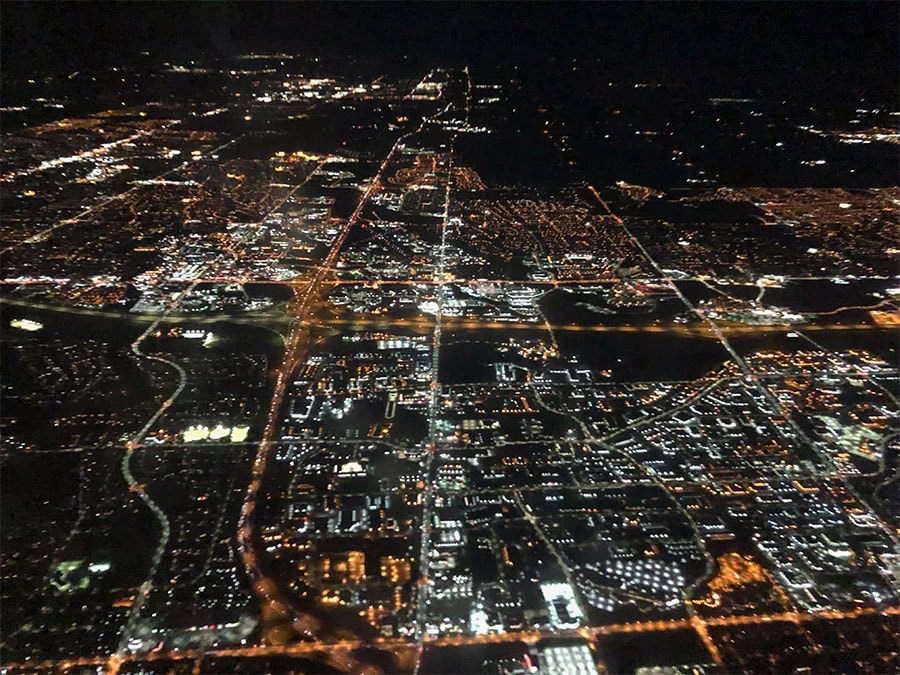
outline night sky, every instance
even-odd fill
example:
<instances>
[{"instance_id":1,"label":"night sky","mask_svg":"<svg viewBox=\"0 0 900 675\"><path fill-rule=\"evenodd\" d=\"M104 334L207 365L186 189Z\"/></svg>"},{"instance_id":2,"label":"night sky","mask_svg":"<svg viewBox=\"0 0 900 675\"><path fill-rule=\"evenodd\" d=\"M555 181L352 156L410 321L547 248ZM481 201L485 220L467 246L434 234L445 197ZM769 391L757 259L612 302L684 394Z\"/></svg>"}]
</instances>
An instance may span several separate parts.
<instances>
[{"instance_id":1,"label":"night sky","mask_svg":"<svg viewBox=\"0 0 900 675\"><path fill-rule=\"evenodd\" d=\"M787 87L804 79L837 89L844 85L882 90L896 88L898 61L898 7L891 2L685 3L458 3L454 2L290 3L273 2L173 3L14 2L2 2L2 68L9 73L50 71L72 67L127 65L147 50L154 61L233 56L250 51L284 51L337 58L347 54L390 62L402 59L452 64L537 66L576 58L595 61L626 75L715 83L739 81L762 85L773 83Z\"/></svg>"}]
</instances>

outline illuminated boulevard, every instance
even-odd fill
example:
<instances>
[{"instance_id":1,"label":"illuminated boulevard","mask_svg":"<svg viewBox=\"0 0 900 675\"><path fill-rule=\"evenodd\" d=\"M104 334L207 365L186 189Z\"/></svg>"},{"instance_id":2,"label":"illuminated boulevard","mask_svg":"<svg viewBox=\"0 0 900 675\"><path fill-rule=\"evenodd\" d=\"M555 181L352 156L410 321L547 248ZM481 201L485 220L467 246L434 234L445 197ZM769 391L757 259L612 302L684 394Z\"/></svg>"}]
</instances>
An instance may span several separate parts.
<instances>
[{"instance_id":1,"label":"illuminated boulevard","mask_svg":"<svg viewBox=\"0 0 900 675\"><path fill-rule=\"evenodd\" d=\"M137 663L164 660L180 661L219 657L249 657L317 655L321 657L330 654L335 663L350 664L354 650L368 646L390 649L411 649L415 645L407 640L378 638L373 642L350 641L320 642L299 642L288 645L268 645L253 647L198 651L185 650L152 652L147 654L118 656L111 659L96 657L35 663L31 662L3 664L7 668L67 669L80 666L112 666L108 672L114 673L125 663ZM451 636L424 639L429 646L457 646L520 641L531 644L548 637L589 637L636 633L662 633L693 628L692 622L687 620L666 620L662 621L639 622L584 628L572 631L529 631L479 636ZM875 614L877 610L865 608L857 610L840 611L830 610L813 614L793 612L767 615L753 615L713 618L702 620L705 627L763 625L782 622L796 624L819 620L850 620ZM890 616L900 616L900 609L892 608L885 613Z\"/></svg>"}]
</instances>

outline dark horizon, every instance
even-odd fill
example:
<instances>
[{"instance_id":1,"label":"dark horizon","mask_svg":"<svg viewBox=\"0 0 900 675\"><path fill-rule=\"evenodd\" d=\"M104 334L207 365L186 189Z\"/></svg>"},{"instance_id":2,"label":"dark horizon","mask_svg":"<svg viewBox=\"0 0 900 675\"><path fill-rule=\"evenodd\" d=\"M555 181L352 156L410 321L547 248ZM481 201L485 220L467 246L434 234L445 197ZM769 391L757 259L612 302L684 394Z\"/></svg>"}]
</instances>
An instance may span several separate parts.
<instances>
[{"instance_id":1,"label":"dark horizon","mask_svg":"<svg viewBox=\"0 0 900 675\"><path fill-rule=\"evenodd\" d=\"M147 62L231 58L247 52L287 52L337 58L348 56L390 63L404 60L510 67L574 60L602 64L617 72L633 72L636 79L654 77L715 84L743 81L756 86L785 86L800 77L823 83L838 82L872 91L896 91L896 66L900 57L898 13L891 2L852 3L573 3L412 3L408 2L344 3L202 3L4 2L2 8L2 69L9 74L94 67L125 66Z\"/></svg>"}]
</instances>

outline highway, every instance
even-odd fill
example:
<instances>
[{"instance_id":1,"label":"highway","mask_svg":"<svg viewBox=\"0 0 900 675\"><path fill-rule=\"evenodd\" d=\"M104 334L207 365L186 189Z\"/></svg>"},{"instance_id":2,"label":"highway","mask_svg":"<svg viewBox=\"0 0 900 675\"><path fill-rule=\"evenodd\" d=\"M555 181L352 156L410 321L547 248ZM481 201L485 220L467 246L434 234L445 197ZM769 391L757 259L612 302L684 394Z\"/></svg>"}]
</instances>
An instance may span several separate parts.
<instances>
[{"instance_id":1,"label":"highway","mask_svg":"<svg viewBox=\"0 0 900 675\"><path fill-rule=\"evenodd\" d=\"M663 333L692 337L718 339L718 333L730 335L751 335L763 332L818 331L873 330L886 330L873 324L803 324L777 325L717 324L717 329L713 329L708 323L682 324L675 323L665 324L631 325L627 324L609 325L549 324L539 322L503 321L491 321L444 315L441 320L445 328L452 330L509 330L591 332ZM374 317L332 318L316 319L316 325L324 328L349 326L362 329L402 327L424 330L432 330L436 320L431 317L406 318Z\"/></svg>"},{"instance_id":2,"label":"highway","mask_svg":"<svg viewBox=\"0 0 900 675\"><path fill-rule=\"evenodd\" d=\"M433 281L437 286L437 307L433 324L431 352L431 371L430 394L428 409L428 421L427 450L422 468L421 479L425 487L422 496L422 509L420 519L420 530L419 579L416 585L416 610L415 631L417 648L414 673L418 673L427 633L429 595L431 588L428 565L430 558L433 498L431 475L438 439L438 421L441 398L441 388L439 371L447 277L446 270L446 253L448 229L451 225L450 210L457 133L453 133L450 139L445 179L444 201L440 229L440 242L437 254ZM467 89L465 99L465 123L468 122L471 102L472 80L466 67Z\"/></svg>"},{"instance_id":3,"label":"highway","mask_svg":"<svg viewBox=\"0 0 900 675\"><path fill-rule=\"evenodd\" d=\"M128 654L111 658L103 655L38 662L31 661L3 663L0 667L11 670L20 669L30 672L51 671L65 672L70 669L99 666L118 669L123 664L170 660L178 662L209 658L255 658L292 656L349 659L349 652L363 648L377 648L395 652L416 647L410 639L394 638L377 638L372 641L340 640L328 642L298 642L288 645L266 645L206 650L189 649L156 651L144 654ZM575 630L530 630L473 636L451 635L435 638L426 636L424 643L430 647L496 644L519 642L533 644L542 639L553 637L595 639L599 637L643 633L658 633L696 628L696 622L685 619L669 619L611 624L580 628ZM829 609L814 613L789 612L769 614L748 614L703 618L697 619L707 628L720 628L769 625L780 622L801 625L815 621L847 621L870 616L900 616L900 607L879 608L866 607L846 610Z\"/></svg>"},{"instance_id":4,"label":"highway","mask_svg":"<svg viewBox=\"0 0 900 675\"><path fill-rule=\"evenodd\" d=\"M426 635L428 600L430 589L428 565L431 541L431 529L433 500L431 474L438 439L437 422L439 413L441 389L439 377L440 354L442 339L443 311L446 293L445 288L445 268L446 248L451 192L451 172L453 164L455 135L451 139L444 198L444 208L441 226L440 242L435 273L435 283L438 284L437 307L433 324L431 351L431 373L430 394L428 409L428 433L427 450L422 469L421 479L424 484L420 528L419 581L416 586L416 617L417 655L421 655ZM418 672L421 659L417 658L414 672Z\"/></svg>"},{"instance_id":5,"label":"highway","mask_svg":"<svg viewBox=\"0 0 900 675\"><path fill-rule=\"evenodd\" d=\"M443 315L442 321L448 329L485 330L516 330L580 332L668 333L692 337L716 338L715 334L706 323L684 324L677 323L638 325L621 324L615 325L548 324L540 322L502 321L490 321ZM873 323L811 323L758 325L717 323L719 331L726 335L756 334L763 332L798 332L890 330ZM349 326L364 329L402 327L432 331L435 323L433 317L395 318L361 315L357 317L313 318L315 325L325 328ZM159 320L159 315L135 314L118 314L87 308L35 302L6 297L0 299L0 305L6 304L25 308L141 323L152 323ZM200 325L220 322L257 324L263 321L278 323L284 321L284 317L270 312L250 312L243 314L181 314L174 311L165 315L168 322ZM309 280L297 283L308 289ZM287 282L277 283L291 285Z\"/></svg>"},{"instance_id":6,"label":"highway","mask_svg":"<svg viewBox=\"0 0 900 675\"><path fill-rule=\"evenodd\" d=\"M605 277L553 280L542 280L498 278L472 279L464 278L454 280L458 283L473 284L488 282L493 284L536 285L575 285L611 283L618 283L624 280L616 276L610 275ZM200 283L244 283L285 285L302 285L304 281L295 279L278 280L269 278L249 279L244 276L217 276L196 279ZM705 275L693 276L686 273L680 281L694 281L702 283L712 290L716 287L708 286L707 282L722 281L728 285L747 286L758 286L765 278L752 282L742 278L724 278L720 279ZM374 279L336 279L325 283L335 285L369 283L402 284L432 284L428 279ZM69 279L31 279L1 278L0 286L39 285L65 282ZM795 281L834 281L834 276L804 275L806 276L787 276L779 277L779 283L783 284ZM878 275L853 276L851 281L891 281L894 277ZM640 277L632 281L651 283L661 281L662 278ZM337 272L337 268L329 271ZM718 288L719 293L725 294Z\"/></svg>"}]
</instances>

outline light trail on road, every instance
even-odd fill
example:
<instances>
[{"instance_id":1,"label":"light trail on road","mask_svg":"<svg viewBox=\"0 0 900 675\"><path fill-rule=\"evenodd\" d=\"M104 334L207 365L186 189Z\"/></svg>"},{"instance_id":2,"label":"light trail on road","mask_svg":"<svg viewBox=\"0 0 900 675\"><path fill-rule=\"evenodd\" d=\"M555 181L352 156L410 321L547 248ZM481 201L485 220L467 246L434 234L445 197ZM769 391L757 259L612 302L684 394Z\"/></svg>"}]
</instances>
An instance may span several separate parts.
<instances>
[{"instance_id":1,"label":"light trail on road","mask_svg":"<svg viewBox=\"0 0 900 675\"><path fill-rule=\"evenodd\" d=\"M118 658L99 655L68 659L1 663L0 667L7 669L21 669L29 672L55 670L64 672L73 668L104 666L114 662L116 669L127 663L153 662L170 660L178 662L206 658L246 658L324 656L329 652L373 648L389 650L413 649L416 645L412 640L400 638L377 638L371 641L355 640L339 640L328 642L299 642L288 645L270 645L231 647L207 650L192 649L164 650L142 654L127 654ZM473 636L469 635L454 635L426 638L425 644L430 647L466 646L523 642L530 645L547 638L581 638L590 640L605 636L627 635L637 633L657 633L690 629L695 627L689 619L661 619L655 620L601 625L570 630L530 630ZM788 612L769 614L749 614L721 617L709 617L701 619L706 627L721 628L744 626L758 626L782 623L803 624L818 621L848 621L871 616L900 616L900 607L866 607L855 609L827 609L812 613Z\"/></svg>"},{"instance_id":2,"label":"light trail on road","mask_svg":"<svg viewBox=\"0 0 900 675\"><path fill-rule=\"evenodd\" d=\"M457 134L453 133L450 137L444 197L444 205L441 222L440 241L434 273L434 283L438 286L437 303L432 338L430 397L428 408L428 443L422 470L422 481L424 485L420 529L419 580L416 586L416 612L415 631L417 648L414 675L418 675L427 632L427 609L431 585L428 565L431 541L431 527L433 500L431 473L438 440L438 419L441 393L440 374L440 355L447 279L446 268L447 230L451 224L450 208L453 185L453 172ZM468 123L471 102L472 82L469 72L466 67L467 90L465 100L464 123Z\"/></svg>"},{"instance_id":3,"label":"light trail on road","mask_svg":"<svg viewBox=\"0 0 900 675\"><path fill-rule=\"evenodd\" d=\"M539 332L549 329L562 332L597 332L662 333L713 339L718 339L718 333L741 335L753 335L762 332L786 332L802 330L813 331L858 330L886 330L871 324L816 324L772 325L736 325L718 326L718 332L705 324L686 325L681 324L653 325L602 325L546 324L538 322L486 321L444 316L441 322L449 329L484 330L525 330ZM429 318L328 318L316 320L316 324L323 327L338 326L387 328L396 326L431 330L436 320Z\"/></svg>"}]
</instances>

